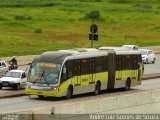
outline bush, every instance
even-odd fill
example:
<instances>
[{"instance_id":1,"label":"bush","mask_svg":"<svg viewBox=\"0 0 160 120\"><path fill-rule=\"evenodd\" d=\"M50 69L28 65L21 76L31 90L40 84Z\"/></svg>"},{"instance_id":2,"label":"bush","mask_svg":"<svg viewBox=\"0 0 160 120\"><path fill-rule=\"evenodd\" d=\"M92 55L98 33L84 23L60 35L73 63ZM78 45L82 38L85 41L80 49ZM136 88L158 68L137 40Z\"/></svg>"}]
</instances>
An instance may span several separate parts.
<instances>
[{"instance_id":1,"label":"bush","mask_svg":"<svg viewBox=\"0 0 160 120\"><path fill-rule=\"evenodd\" d=\"M0 15L0 21L3 21L8 20L6 18Z\"/></svg>"},{"instance_id":2,"label":"bush","mask_svg":"<svg viewBox=\"0 0 160 120\"><path fill-rule=\"evenodd\" d=\"M108 0L109 2L114 3L129 3L133 1L131 0Z\"/></svg>"},{"instance_id":3,"label":"bush","mask_svg":"<svg viewBox=\"0 0 160 120\"><path fill-rule=\"evenodd\" d=\"M103 0L78 0L81 2L101 2Z\"/></svg>"},{"instance_id":4,"label":"bush","mask_svg":"<svg viewBox=\"0 0 160 120\"><path fill-rule=\"evenodd\" d=\"M31 16L27 16L17 15L15 17L16 20L32 20L32 17Z\"/></svg>"},{"instance_id":5,"label":"bush","mask_svg":"<svg viewBox=\"0 0 160 120\"><path fill-rule=\"evenodd\" d=\"M104 18L102 18L100 12L97 10L93 10L95 11L92 11L88 13L85 15L85 19L91 19L104 21Z\"/></svg>"},{"instance_id":6,"label":"bush","mask_svg":"<svg viewBox=\"0 0 160 120\"><path fill-rule=\"evenodd\" d=\"M153 31L160 32L160 26L154 26L152 29Z\"/></svg>"},{"instance_id":7,"label":"bush","mask_svg":"<svg viewBox=\"0 0 160 120\"><path fill-rule=\"evenodd\" d=\"M40 28L38 28L34 30L34 33L42 33L42 29Z\"/></svg>"},{"instance_id":8,"label":"bush","mask_svg":"<svg viewBox=\"0 0 160 120\"><path fill-rule=\"evenodd\" d=\"M136 4L135 7L140 8L148 9L152 9L152 6L148 4Z\"/></svg>"}]
</instances>

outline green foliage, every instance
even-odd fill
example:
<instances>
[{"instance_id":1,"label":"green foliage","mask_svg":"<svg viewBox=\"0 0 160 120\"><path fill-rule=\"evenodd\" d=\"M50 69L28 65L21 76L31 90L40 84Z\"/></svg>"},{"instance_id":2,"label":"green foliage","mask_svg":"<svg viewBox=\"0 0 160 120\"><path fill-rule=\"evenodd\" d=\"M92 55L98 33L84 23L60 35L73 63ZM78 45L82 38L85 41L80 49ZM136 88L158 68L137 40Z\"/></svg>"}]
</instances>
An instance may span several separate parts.
<instances>
[{"instance_id":1,"label":"green foliage","mask_svg":"<svg viewBox=\"0 0 160 120\"><path fill-rule=\"evenodd\" d=\"M125 3L123 4L128 3L160 3L160 0L108 0L108 2L113 3L123 3L121 4Z\"/></svg>"},{"instance_id":2,"label":"green foliage","mask_svg":"<svg viewBox=\"0 0 160 120\"><path fill-rule=\"evenodd\" d=\"M95 20L99 20L97 21L101 20L99 21L104 21L104 17L103 19L99 11L100 10L93 10L95 11L90 11L90 12L86 14L84 18L86 19L90 19L93 20L91 19Z\"/></svg>"},{"instance_id":3,"label":"green foliage","mask_svg":"<svg viewBox=\"0 0 160 120\"><path fill-rule=\"evenodd\" d=\"M6 21L8 19L0 15L0 21Z\"/></svg>"},{"instance_id":4,"label":"green foliage","mask_svg":"<svg viewBox=\"0 0 160 120\"><path fill-rule=\"evenodd\" d=\"M152 9L152 6L148 4L136 4L135 7L140 8L141 8L144 9L142 8L147 9Z\"/></svg>"},{"instance_id":5,"label":"green foliage","mask_svg":"<svg viewBox=\"0 0 160 120\"><path fill-rule=\"evenodd\" d=\"M160 32L160 26L154 26L152 29L153 31Z\"/></svg>"},{"instance_id":6,"label":"green foliage","mask_svg":"<svg viewBox=\"0 0 160 120\"><path fill-rule=\"evenodd\" d=\"M86 47L90 47L90 42L88 39L88 33L90 33L89 29L92 22L92 18L96 18L94 22L98 26L98 30L99 40L94 42L94 47L98 47L103 45L112 46L120 46L124 44L137 44L140 46L156 45L160 45L160 34L159 36L160 28L160 22L159 24L160 16L160 0L121 0L0 0L0 56L26 55L29 54L38 54L45 51L52 50L66 49L71 48Z\"/></svg>"},{"instance_id":7,"label":"green foliage","mask_svg":"<svg viewBox=\"0 0 160 120\"><path fill-rule=\"evenodd\" d=\"M134 0L108 0L109 2L114 3L129 3Z\"/></svg>"},{"instance_id":8,"label":"green foliage","mask_svg":"<svg viewBox=\"0 0 160 120\"><path fill-rule=\"evenodd\" d=\"M55 0L54 1L52 0L43 0L45 1L39 0L13 0L15 1L11 0L0 0L0 7L52 7L60 4Z\"/></svg>"},{"instance_id":9,"label":"green foliage","mask_svg":"<svg viewBox=\"0 0 160 120\"><path fill-rule=\"evenodd\" d=\"M34 31L34 33L42 33L42 29L40 28L36 28Z\"/></svg>"},{"instance_id":10,"label":"green foliage","mask_svg":"<svg viewBox=\"0 0 160 120\"><path fill-rule=\"evenodd\" d=\"M78 0L76 1L85 2L101 2L103 0Z\"/></svg>"},{"instance_id":11,"label":"green foliage","mask_svg":"<svg viewBox=\"0 0 160 120\"><path fill-rule=\"evenodd\" d=\"M17 20L32 20L32 17L30 16L16 15L15 18Z\"/></svg>"},{"instance_id":12,"label":"green foliage","mask_svg":"<svg viewBox=\"0 0 160 120\"><path fill-rule=\"evenodd\" d=\"M93 19L97 19L101 18L100 12L97 10L93 11L92 11L88 13L87 13L85 17L88 18Z\"/></svg>"}]
</instances>

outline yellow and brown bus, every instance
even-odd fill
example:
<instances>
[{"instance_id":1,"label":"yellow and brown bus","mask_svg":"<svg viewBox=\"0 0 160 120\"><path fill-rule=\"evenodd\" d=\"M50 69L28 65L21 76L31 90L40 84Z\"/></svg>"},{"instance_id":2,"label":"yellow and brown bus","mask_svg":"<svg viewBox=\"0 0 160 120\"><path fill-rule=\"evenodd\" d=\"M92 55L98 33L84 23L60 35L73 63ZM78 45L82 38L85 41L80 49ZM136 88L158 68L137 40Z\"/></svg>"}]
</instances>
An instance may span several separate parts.
<instances>
[{"instance_id":1,"label":"yellow and brown bus","mask_svg":"<svg viewBox=\"0 0 160 120\"><path fill-rule=\"evenodd\" d=\"M36 95L40 97L50 96L57 97L65 96L70 99L73 95L85 93L90 92L94 92L95 94L99 94L101 90L111 89L118 88L123 88L128 91L132 86L140 85L143 71L143 66L140 51L136 50L127 50L123 48L112 48L102 47L98 49L92 48L86 48L72 49L55 51L51 51L45 52L33 60L30 66L27 79L28 83L26 88L25 93L29 95Z\"/></svg>"}]
</instances>

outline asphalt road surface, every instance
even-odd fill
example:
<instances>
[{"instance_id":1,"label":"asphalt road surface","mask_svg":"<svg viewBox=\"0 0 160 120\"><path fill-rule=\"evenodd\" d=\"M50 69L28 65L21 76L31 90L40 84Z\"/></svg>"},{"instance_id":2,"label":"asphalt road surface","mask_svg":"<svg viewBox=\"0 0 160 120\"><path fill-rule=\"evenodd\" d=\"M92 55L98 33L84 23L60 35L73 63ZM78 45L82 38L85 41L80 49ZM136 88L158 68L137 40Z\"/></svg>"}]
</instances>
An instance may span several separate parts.
<instances>
[{"instance_id":1,"label":"asphalt road surface","mask_svg":"<svg viewBox=\"0 0 160 120\"><path fill-rule=\"evenodd\" d=\"M160 54L156 54L156 63L154 64L144 64L144 74L151 74L156 73L160 73Z\"/></svg>"},{"instance_id":2,"label":"asphalt road surface","mask_svg":"<svg viewBox=\"0 0 160 120\"><path fill-rule=\"evenodd\" d=\"M72 103L80 101L84 101L91 100L99 98L104 98L121 94L130 94L136 92L152 89L160 88L160 78L156 79L142 81L142 85L134 87L129 91L124 91L121 89L119 89L111 91L103 91L102 94L98 95L99 96L94 96L93 93L86 94L74 96L73 99L67 100L64 98L48 98L40 99L36 96L31 96L31 100L28 96L25 96L9 98L0 99L0 113L8 113L22 111L31 110L35 110L44 108L48 108L51 109L51 107L55 106L60 104L61 105L65 103Z\"/></svg>"}]
</instances>

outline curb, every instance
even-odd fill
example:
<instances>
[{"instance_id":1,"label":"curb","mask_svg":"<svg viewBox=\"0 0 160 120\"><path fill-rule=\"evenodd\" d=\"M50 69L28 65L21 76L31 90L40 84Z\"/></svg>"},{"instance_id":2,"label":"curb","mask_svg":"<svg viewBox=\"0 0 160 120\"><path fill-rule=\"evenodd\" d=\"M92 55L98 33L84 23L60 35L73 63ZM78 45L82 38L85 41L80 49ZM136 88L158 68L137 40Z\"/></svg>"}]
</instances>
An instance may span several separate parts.
<instances>
[{"instance_id":1,"label":"curb","mask_svg":"<svg viewBox=\"0 0 160 120\"><path fill-rule=\"evenodd\" d=\"M21 90L17 91L6 92L2 93L4 92L0 93L0 99L5 98L16 97L21 96L25 96L26 95L24 91L25 90ZM13 92L14 92L14 93L13 94Z\"/></svg>"},{"instance_id":2,"label":"curb","mask_svg":"<svg viewBox=\"0 0 160 120\"><path fill-rule=\"evenodd\" d=\"M160 78L160 73L156 73L152 74L149 74L143 75L142 80L147 80L156 78Z\"/></svg>"}]
</instances>

